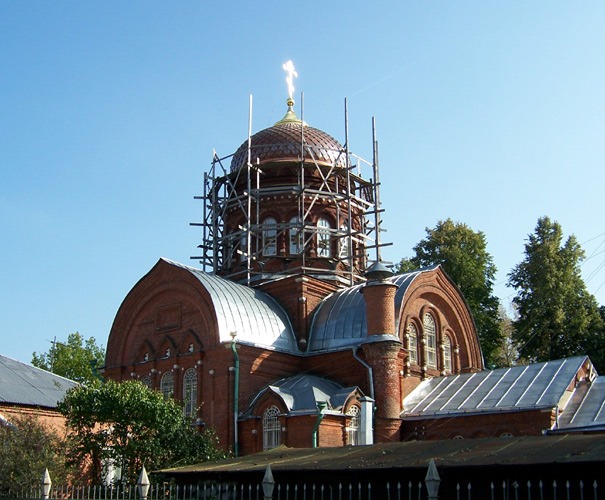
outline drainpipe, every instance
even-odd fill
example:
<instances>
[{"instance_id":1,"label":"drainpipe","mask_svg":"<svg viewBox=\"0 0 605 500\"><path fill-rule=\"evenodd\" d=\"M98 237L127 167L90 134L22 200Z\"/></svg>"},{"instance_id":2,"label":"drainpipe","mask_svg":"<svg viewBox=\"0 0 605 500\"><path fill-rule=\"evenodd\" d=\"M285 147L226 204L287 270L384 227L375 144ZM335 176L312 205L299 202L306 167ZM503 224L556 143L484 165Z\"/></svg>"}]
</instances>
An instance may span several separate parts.
<instances>
[{"instance_id":1,"label":"drainpipe","mask_svg":"<svg viewBox=\"0 0 605 500\"><path fill-rule=\"evenodd\" d=\"M234 377L234 452L235 458L239 456L238 426L239 398L239 357L237 352L236 343L236 338L237 332L231 332L232 341L231 344L231 348L234 355L235 372Z\"/></svg>"},{"instance_id":2,"label":"drainpipe","mask_svg":"<svg viewBox=\"0 0 605 500\"><path fill-rule=\"evenodd\" d=\"M318 446L318 432L319 426L324 417L323 409L324 410L328 404L325 402L317 402L318 413L318 417L313 429L312 434L312 447L315 448Z\"/></svg>"},{"instance_id":3,"label":"drainpipe","mask_svg":"<svg viewBox=\"0 0 605 500\"><path fill-rule=\"evenodd\" d=\"M374 390L373 371L371 366L370 366L357 355L357 353L359 349L359 347L354 347L352 348L353 356L368 370L368 374L370 389L370 396L374 401Z\"/></svg>"}]
</instances>

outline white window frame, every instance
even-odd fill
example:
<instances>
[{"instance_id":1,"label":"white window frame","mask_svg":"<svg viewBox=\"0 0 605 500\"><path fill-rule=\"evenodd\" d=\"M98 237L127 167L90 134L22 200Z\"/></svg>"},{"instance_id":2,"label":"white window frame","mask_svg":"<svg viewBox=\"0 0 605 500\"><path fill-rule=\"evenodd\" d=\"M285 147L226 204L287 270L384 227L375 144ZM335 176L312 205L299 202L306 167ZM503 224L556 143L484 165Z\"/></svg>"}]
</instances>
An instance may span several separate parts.
<instances>
[{"instance_id":1,"label":"white window frame","mask_svg":"<svg viewBox=\"0 0 605 500\"><path fill-rule=\"evenodd\" d=\"M263 415L262 426L263 424L263 450L268 450L276 447L281 444L281 424L279 417L280 412L277 406L273 405L266 409Z\"/></svg>"},{"instance_id":2,"label":"white window frame","mask_svg":"<svg viewBox=\"0 0 605 500\"><path fill-rule=\"evenodd\" d=\"M303 252L304 242L303 232L301 220L298 216L290 218L289 239L288 237L289 255L298 255Z\"/></svg>"},{"instance_id":3,"label":"white window frame","mask_svg":"<svg viewBox=\"0 0 605 500\"><path fill-rule=\"evenodd\" d=\"M407 327L407 334L408 346L409 360L411 364L418 365L418 334L416 326L412 323L409 323Z\"/></svg>"},{"instance_id":4,"label":"white window frame","mask_svg":"<svg viewBox=\"0 0 605 500\"><path fill-rule=\"evenodd\" d=\"M185 416L190 417L194 414L197 404L198 372L193 368L189 368L183 376L183 404L184 402L183 411Z\"/></svg>"},{"instance_id":5,"label":"white window frame","mask_svg":"<svg viewBox=\"0 0 605 500\"><path fill-rule=\"evenodd\" d=\"M160 382L160 391L166 399L173 397L174 393L174 376L172 372L167 372L162 375Z\"/></svg>"},{"instance_id":6,"label":"white window frame","mask_svg":"<svg viewBox=\"0 0 605 500\"><path fill-rule=\"evenodd\" d=\"M423 320L424 335L425 345L424 349L425 353L425 361L428 368L435 369L437 368L436 343L436 325L433 316L429 313L425 313Z\"/></svg>"},{"instance_id":7,"label":"white window frame","mask_svg":"<svg viewBox=\"0 0 605 500\"><path fill-rule=\"evenodd\" d=\"M444 335L443 340L443 349L444 365L443 369L448 373L452 373L452 353L451 342L450 338L446 335Z\"/></svg>"},{"instance_id":8,"label":"white window frame","mask_svg":"<svg viewBox=\"0 0 605 500\"><path fill-rule=\"evenodd\" d=\"M327 219L323 218L319 218L317 222L317 257L324 257L328 258L332 256L331 241L331 224Z\"/></svg>"},{"instance_id":9,"label":"white window frame","mask_svg":"<svg viewBox=\"0 0 605 500\"><path fill-rule=\"evenodd\" d=\"M350 445L356 446L360 445L361 419L361 410L359 406L354 405L348 410L347 415L352 417L349 421L346 430L347 431L348 443Z\"/></svg>"},{"instance_id":10,"label":"white window frame","mask_svg":"<svg viewBox=\"0 0 605 500\"><path fill-rule=\"evenodd\" d=\"M265 219L263 223L264 227L262 234L263 244L263 256L273 256L277 254L277 220L271 217L266 219Z\"/></svg>"}]
</instances>

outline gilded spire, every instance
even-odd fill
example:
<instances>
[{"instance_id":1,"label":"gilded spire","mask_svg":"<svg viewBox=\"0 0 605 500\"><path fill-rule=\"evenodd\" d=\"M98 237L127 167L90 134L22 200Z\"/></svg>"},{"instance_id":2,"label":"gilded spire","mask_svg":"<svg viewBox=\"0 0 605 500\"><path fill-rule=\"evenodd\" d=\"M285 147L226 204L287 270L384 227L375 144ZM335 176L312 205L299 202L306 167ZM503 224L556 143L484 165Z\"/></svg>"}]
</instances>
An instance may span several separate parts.
<instances>
[{"instance_id":1,"label":"gilded spire","mask_svg":"<svg viewBox=\"0 0 605 500\"><path fill-rule=\"evenodd\" d=\"M281 66L287 73L286 82L288 85L288 97L287 101L288 109L284 117L274 125L285 123L302 123L300 119L296 115L293 109L294 102L293 97L294 91L293 78L299 76L295 69L293 62L290 60Z\"/></svg>"}]
</instances>

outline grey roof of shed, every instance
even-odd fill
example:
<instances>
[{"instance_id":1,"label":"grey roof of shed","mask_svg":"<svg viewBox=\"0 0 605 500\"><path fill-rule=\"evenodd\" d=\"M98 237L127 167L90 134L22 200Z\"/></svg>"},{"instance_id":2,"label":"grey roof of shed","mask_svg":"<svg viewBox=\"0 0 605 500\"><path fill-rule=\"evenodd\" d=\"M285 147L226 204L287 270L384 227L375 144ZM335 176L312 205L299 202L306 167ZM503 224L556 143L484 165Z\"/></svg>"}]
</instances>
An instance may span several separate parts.
<instances>
[{"instance_id":1,"label":"grey roof of shed","mask_svg":"<svg viewBox=\"0 0 605 500\"><path fill-rule=\"evenodd\" d=\"M313 319L308 346L308 352L338 350L346 349L361 344L367 337L366 315L365 304L361 290L364 285L356 285L334 293L325 299L319 307ZM412 282L422 273L433 271L439 266L434 266L394 276L392 280L398 287L395 298L395 311L400 311L405 294ZM397 323L400 315L395 314Z\"/></svg>"},{"instance_id":2,"label":"grey roof of shed","mask_svg":"<svg viewBox=\"0 0 605 500\"><path fill-rule=\"evenodd\" d=\"M43 407L48 408L55 408L58 402L62 400L68 390L78 385L76 382L10 358L0 354L0 403Z\"/></svg>"},{"instance_id":3,"label":"grey roof of shed","mask_svg":"<svg viewBox=\"0 0 605 500\"><path fill-rule=\"evenodd\" d=\"M421 417L445 415L451 416L456 414L546 408L553 408L557 406L568 387L588 357L583 356L507 368L433 378L424 381L404 399L402 417Z\"/></svg>"},{"instance_id":4,"label":"grey roof of shed","mask_svg":"<svg viewBox=\"0 0 605 500\"><path fill-rule=\"evenodd\" d=\"M255 397L250 406L251 410L262 395L270 391L276 394L283 402L289 412L317 412L317 403L322 402L328 403L327 409L332 410L340 410L352 394L359 389L356 387L349 387L345 388L333 381L313 375L303 374L299 374L294 376L281 379L271 384L264 389Z\"/></svg>"},{"instance_id":5,"label":"grey roof of shed","mask_svg":"<svg viewBox=\"0 0 605 500\"><path fill-rule=\"evenodd\" d=\"M285 311L271 296L262 291L245 286L213 274L166 259L161 259L169 264L184 269L196 277L208 292L211 298L217 316L219 338L220 342L232 341L231 332L236 332L238 342L294 353L299 353L291 323Z\"/></svg>"}]
</instances>

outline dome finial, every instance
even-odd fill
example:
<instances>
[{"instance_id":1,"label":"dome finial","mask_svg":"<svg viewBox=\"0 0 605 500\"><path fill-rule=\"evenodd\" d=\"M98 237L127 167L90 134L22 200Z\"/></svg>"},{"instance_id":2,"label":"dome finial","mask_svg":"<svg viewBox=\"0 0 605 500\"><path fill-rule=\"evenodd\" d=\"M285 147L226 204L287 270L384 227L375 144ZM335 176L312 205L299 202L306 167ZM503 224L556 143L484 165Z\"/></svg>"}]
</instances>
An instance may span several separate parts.
<instances>
[{"instance_id":1,"label":"dome finial","mask_svg":"<svg viewBox=\"0 0 605 500\"><path fill-rule=\"evenodd\" d=\"M293 83L293 77L298 77L298 73L296 71L292 60L288 60L282 67L288 74L287 78L286 76L286 81L288 85L288 98L287 103L290 108L294 105L293 95L295 89Z\"/></svg>"},{"instance_id":2,"label":"dome finial","mask_svg":"<svg viewBox=\"0 0 605 500\"><path fill-rule=\"evenodd\" d=\"M295 123L305 125L296 115L293 109L294 104L293 95L295 89L293 83L293 78L299 76L295 68L293 62L290 60L281 66L287 73L286 81L288 85L288 97L287 101L288 109L285 116L279 121L275 125L287 123Z\"/></svg>"}]
</instances>

